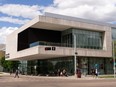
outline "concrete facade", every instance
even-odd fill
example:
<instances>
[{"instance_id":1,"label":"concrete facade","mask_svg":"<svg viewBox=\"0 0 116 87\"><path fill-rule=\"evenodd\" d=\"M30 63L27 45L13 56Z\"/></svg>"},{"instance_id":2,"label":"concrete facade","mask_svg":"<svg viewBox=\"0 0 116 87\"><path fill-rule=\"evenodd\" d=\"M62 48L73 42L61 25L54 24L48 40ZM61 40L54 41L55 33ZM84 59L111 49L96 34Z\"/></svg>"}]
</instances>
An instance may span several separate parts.
<instances>
[{"instance_id":1,"label":"concrete facade","mask_svg":"<svg viewBox=\"0 0 116 87\"><path fill-rule=\"evenodd\" d=\"M95 57L104 57L111 58L112 56L112 47L111 30L111 26L107 25L102 25L95 23L81 22L77 20L76 21L72 20L68 20L60 18L50 17L46 15L40 15L23 26L17 30L15 31L11 34L7 36L6 45L6 53L8 58L6 59L9 60L25 60L42 59L58 57L73 56L74 54L74 48L66 47L57 47L56 45L56 50L54 51L45 51L45 46L37 46L30 48L19 51L17 51L18 38L18 34L26 29L30 27L34 28L38 28L52 30L62 31L73 27L76 28L88 30L103 32L104 34L103 45L103 49L99 50L95 49L91 49L77 48L78 54L78 56L83 56L90 57L88 56Z\"/></svg>"}]
</instances>

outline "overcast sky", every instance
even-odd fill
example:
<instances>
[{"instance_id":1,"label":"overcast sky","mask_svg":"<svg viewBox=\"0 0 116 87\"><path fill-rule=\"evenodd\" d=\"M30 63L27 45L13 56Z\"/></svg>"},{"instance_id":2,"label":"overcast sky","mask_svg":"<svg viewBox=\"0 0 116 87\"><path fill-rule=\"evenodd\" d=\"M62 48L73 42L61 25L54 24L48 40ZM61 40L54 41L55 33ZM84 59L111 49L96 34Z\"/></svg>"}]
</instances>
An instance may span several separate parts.
<instances>
[{"instance_id":1,"label":"overcast sky","mask_svg":"<svg viewBox=\"0 0 116 87\"><path fill-rule=\"evenodd\" d=\"M100 21L112 23L116 24L116 0L0 0L0 43L5 43L6 36L23 25L27 22L32 19L38 15L41 15L45 13L43 12L49 12L53 13L66 15L71 16L88 19Z\"/></svg>"}]
</instances>

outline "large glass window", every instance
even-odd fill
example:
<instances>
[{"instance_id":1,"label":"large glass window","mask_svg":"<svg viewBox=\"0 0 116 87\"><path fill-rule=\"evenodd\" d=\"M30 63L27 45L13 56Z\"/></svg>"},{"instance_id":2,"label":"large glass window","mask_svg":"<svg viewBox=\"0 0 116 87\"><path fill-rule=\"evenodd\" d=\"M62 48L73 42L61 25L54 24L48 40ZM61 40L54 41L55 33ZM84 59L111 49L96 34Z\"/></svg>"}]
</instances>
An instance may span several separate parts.
<instances>
[{"instance_id":1,"label":"large glass window","mask_svg":"<svg viewBox=\"0 0 116 87\"><path fill-rule=\"evenodd\" d=\"M72 47L72 34L67 34L63 36L62 37L62 44L67 47Z\"/></svg>"},{"instance_id":2,"label":"large glass window","mask_svg":"<svg viewBox=\"0 0 116 87\"><path fill-rule=\"evenodd\" d=\"M73 75L74 73L74 69L73 65L74 67L74 62L73 57L63 57L65 58L62 57L60 58L49 59L41 60L34 60L28 61L28 68L27 66L28 72L27 73L31 75L42 75L57 76L58 74L58 70L63 71L63 69L65 69L68 75ZM35 70L35 66L36 64L36 68Z\"/></svg>"},{"instance_id":3,"label":"large glass window","mask_svg":"<svg viewBox=\"0 0 116 87\"><path fill-rule=\"evenodd\" d=\"M116 28L112 28L112 39L115 40L116 40Z\"/></svg>"},{"instance_id":4,"label":"large glass window","mask_svg":"<svg viewBox=\"0 0 116 87\"><path fill-rule=\"evenodd\" d=\"M66 30L61 32L61 38L60 36L61 43L55 43L57 42L53 43L55 42L43 41L39 41L31 43L28 45L31 47L39 45L47 45L51 46L49 45L54 46L60 46L73 47L74 45L74 37L72 36L76 35L76 45L78 48L82 48L95 49L102 49L103 47L103 42L104 32L92 31L90 30L78 29L70 28L72 29L68 29Z\"/></svg>"},{"instance_id":5,"label":"large glass window","mask_svg":"<svg viewBox=\"0 0 116 87\"><path fill-rule=\"evenodd\" d=\"M84 48L97 49L102 49L103 45L103 32L92 31L86 30L84 30L80 29L82 30L78 29L73 29L73 32L75 33L72 33L76 35L76 39L77 47L80 48Z\"/></svg>"}]
</instances>

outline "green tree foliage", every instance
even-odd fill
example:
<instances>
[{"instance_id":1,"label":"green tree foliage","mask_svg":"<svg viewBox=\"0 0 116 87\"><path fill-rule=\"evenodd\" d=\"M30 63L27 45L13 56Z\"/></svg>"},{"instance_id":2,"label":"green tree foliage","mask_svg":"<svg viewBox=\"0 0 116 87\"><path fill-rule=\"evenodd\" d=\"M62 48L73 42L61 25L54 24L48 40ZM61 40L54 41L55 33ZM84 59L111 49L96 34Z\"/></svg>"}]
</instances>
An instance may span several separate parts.
<instances>
[{"instance_id":1,"label":"green tree foliage","mask_svg":"<svg viewBox=\"0 0 116 87\"><path fill-rule=\"evenodd\" d=\"M5 60L5 57L1 57L3 58L0 58L0 63L1 65L4 69L6 71L14 70L18 68L19 62L20 61L9 61Z\"/></svg>"}]
</instances>

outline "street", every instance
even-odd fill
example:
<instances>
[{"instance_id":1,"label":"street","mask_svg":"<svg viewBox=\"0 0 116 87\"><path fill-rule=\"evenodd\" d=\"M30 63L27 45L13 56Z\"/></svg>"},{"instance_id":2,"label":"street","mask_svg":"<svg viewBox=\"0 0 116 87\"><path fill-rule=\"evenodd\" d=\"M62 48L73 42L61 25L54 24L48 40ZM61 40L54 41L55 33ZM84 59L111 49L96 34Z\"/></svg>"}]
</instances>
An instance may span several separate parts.
<instances>
[{"instance_id":1,"label":"street","mask_svg":"<svg viewBox=\"0 0 116 87\"><path fill-rule=\"evenodd\" d=\"M34 76L22 76L21 74L20 78L14 78L14 75L2 75L4 76L0 76L0 87L116 87L116 79L111 78L113 79L96 78L88 77L87 79L87 77L85 78L81 78L67 77L50 77Z\"/></svg>"}]
</instances>

